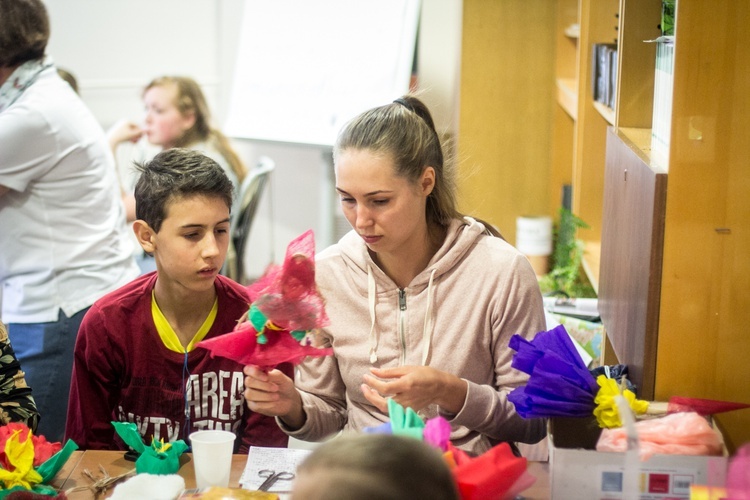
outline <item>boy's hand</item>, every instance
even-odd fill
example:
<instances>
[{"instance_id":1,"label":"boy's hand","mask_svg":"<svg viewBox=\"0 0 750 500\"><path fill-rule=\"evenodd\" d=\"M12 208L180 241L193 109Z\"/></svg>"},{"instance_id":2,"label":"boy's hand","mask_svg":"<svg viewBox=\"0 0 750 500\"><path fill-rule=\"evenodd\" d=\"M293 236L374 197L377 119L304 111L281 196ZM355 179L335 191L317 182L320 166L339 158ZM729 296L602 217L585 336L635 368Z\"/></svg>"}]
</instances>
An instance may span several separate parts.
<instances>
[{"instance_id":1,"label":"boy's hand","mask_svg":"<svg viewBox=\"0 0 750 500\"><path fill-rule=\"evenodd\" d=\"M293 380L277 369L265 372L256 366L249 365L244 367L243 371L245 375L244 383L245 387L244 395L249 409L257 413L269 416L280 417L286 425L293 429L298 429L305 423L306 416L302 408L302 402L299 393L295 387Z\"/></svg>"}]
</instances>

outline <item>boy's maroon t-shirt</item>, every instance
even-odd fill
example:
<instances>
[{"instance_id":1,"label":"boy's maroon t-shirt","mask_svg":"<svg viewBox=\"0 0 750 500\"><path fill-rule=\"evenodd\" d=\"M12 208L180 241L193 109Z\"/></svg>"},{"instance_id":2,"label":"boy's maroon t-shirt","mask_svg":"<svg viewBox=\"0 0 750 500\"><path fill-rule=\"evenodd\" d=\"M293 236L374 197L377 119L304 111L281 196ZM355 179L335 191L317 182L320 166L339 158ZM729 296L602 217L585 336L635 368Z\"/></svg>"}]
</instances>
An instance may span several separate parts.
<instances>
[{"instance_id":1,"label":"boy's maroon t-shirt","mask_svg":"<svg viewBox=\"0 0 750 500\"><path fill-rule=\"evenodd\" d=\"M85 315L78 334L66 428L66 439L72 439L82 449L127 449L117 436L111 421L134 422L146 444L150 446L152 438L169 442L187 438L191 432L206 429L230 430L236 433L235 453L247 453L250 446L286 447L289 439L279 428L273 418L254 413L247 408L244 398L244 377L242 364L220 357L212 358L207 350L197 347L187 354L175 352L165 347L156 329L152 316L152 291L157 278L155 272L140 277L97 301ZM233 331L237 321L248 309L248 299L245 287L223 276L218 276L215 283L218 300L218 313L205 339ZM278 368L293 378L293 367L287 363Z\"/></svg>"}]
</instances>

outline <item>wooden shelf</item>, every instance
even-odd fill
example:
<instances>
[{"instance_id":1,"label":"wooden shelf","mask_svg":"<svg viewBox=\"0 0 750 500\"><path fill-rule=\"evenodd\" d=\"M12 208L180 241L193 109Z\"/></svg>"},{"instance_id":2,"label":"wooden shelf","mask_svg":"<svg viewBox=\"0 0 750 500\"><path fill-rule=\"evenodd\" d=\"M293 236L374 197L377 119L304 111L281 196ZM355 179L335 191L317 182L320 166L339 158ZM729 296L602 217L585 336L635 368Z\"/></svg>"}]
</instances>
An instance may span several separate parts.
<instances>
[{"instance_id":1,"label":"wooden shelf","mask_svg":"<svg viewBox=\"0 0 750 500\"><path fill-rule=\"evenodd\" d=\"M615 121L615 111L611 108L597 101L594 101L593 104L594 107L599 113L610 125L614 125Z\"/></svg>"},{"instance_id":2,"label":"wooden shelf","mask_svg":"<svg viewBox=\"0 0 750 500\"><path fill-rule=\"evenodd\" d=\"M650 164L651 140L651 128L646 128L620 127L618 130L620 134L629 140L635 148L639 151L645 162Z\"/></svg>"},{"instance_id":3,"label":"wooden shelf","mask_svg":"<svg viewBox=\"0 0 750 500\"><path fill-rule=\"evenodd\" d=\"M582 265L585 273L589 281L598 295L599 289L600 261L601 253L601 243L598 241L584 241L584 252Z\"/></svg>"},{"instance_id":4,"label":"wooden shelf","mask_svg":"<svg viewBox=\"0 0 750 500\"><path fill-rule=\"evenodd\" d=\"M577 81L573 79L560 78L556 80L557 94L557 102L573 120L577 119L578 100L576 88L577 88Z\"/></svg>"}]
</instances>

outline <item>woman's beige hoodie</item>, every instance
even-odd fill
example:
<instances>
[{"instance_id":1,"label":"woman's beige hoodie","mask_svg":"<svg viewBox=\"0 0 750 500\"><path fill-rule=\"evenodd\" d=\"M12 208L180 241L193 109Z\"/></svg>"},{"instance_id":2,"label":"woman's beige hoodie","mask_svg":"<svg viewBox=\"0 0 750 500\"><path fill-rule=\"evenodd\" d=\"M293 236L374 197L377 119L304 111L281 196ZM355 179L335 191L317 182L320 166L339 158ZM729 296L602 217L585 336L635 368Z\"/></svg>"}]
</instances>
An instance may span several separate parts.
<instances>
[{"instance_id":1,"label":"woman's beige hoodie","mask_svg":"<svg viewBox=\"0 0 750 500\"><path fill-rule=\"evenodd\" d=\"M542 299L535 275L527 259L507 242L487 234L482 224L470 218L452 221L443 244L425 269L405 289L400 289L373 261L363 240L353 230L316 257L316 280L325 300L330 326L325 329L324 338L334 349L334 356L306 360L299 366L296 383L301 392L307 419L303 427L295 431L286 430L291 436L310 441L321 440L341 430L359 430L388 421L388 417L367 401L359 387L372 366L386 368L407 365L427 365L467 380L468 389L463 408L456 414L447 414L435 406L419 412L426 419L441 413L452 425L452 443L478 455L501 441L535 443L545 435L545 422L540 419L525 420L518 415L506 395L514 388L525 383L527 375L510 367L514 351L507 346L511 335L518 334L529 339L546 328Z\"/></svg>"}]
</instances>

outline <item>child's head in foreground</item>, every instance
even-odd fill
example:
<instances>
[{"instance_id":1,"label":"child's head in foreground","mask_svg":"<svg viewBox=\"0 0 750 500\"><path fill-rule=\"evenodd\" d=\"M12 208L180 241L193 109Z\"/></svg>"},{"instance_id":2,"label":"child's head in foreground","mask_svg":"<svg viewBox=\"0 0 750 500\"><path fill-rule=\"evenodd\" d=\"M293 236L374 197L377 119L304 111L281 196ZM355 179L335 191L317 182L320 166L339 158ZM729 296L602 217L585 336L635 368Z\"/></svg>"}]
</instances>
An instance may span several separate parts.
<instances>
[{"instance_id":1,"label":"child's head in foreground","mask_svg":"<svg viewBox=\"0 0 750 500\"><path fill-rule=\"evenodd\" d=\"M439 451L426 443L410 437L384 434L352 434L338 437L317 447L298 468L292 495L292 500L408 500L419 499L442 500L457 500L459 496L452 474Z\"/></svg>"},{"instance_id":2,"label":"child's head in foreground","mask_svg":"<svg viewBox=\"0 0 750 500\"><path fill-rule=\"evenodd\" d=\"M197 151L175 148L159 152L151 161L134 165L140 174L135 188L136 218L134 229L141 245L145 251L154 255L159 273L184 274L188 278L197 273L200 279L215 278L223 264L229 244L230 230L229 222L233 196L233 185L220 166L212 159Z\"/></svg>"}]
</instances>

